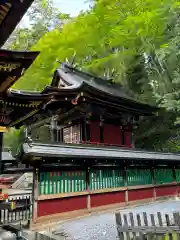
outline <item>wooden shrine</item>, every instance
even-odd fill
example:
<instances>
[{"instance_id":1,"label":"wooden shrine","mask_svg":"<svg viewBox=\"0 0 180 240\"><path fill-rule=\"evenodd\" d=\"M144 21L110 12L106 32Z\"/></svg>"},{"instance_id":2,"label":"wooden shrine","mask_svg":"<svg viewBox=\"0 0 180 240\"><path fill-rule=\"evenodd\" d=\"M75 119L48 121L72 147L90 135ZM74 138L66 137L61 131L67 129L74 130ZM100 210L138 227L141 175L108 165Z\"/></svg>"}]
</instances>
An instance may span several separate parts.
<instances>
[{"instance_id":1,"label":"wooden shrine","mask_svg":"<svg viewBox=\"0 0 180 240\"><path fill-rule=\"evenodd\" d=\"M33 199L33 219L34 223L45 217L74 211L83 212L89 212L104 208L117 207L139 202L147 202L166 197L174 197L180 195L180 154L151 152L136 149L133 139L133 130L136 126L140 117L149 116L155 113L158 109L143 103L136 102L126 94L124 90L111 79L104 79L79 70L67 64L62 64L55 73L51 86L47 87L41 92L18 91L9 88L25 73L37 56L38 52L16 52L0 50L0 152L2 152L2 137L7 128L25 126L24 141L21 154L17 157L23 162L32 166L34 170ZM3 0L0 4L0 47L4 44L32 2L32 0L21 1ZM2 170L2 162L0 157L0 170Z\"/></svg>"},{"instance_id":2,"label":"wooden shrine","mask_svg":"<svg viewBox=\"0 0 180 240\"><path fill-rule=\"evenodd\" d=\"M63 63L55 73L51 86L46 87L42 92L31 92L14 90L10 88L24 73L39 54L35 52L15 52L0 50L0 74L1 78L0 91L0 122L1 128L15 127L19 128L24 125L24 142L18 159L34 168L34 181L33 190L34 202L33 221L35 222L39 219L51 215L74 211L93 211L97 209L121 206L138 202L151 201L164 197L177 196L180 191L180 154L151 152L136 149L133 139L133 130L136 126L140 117L149 116L157 112L157 108L135 101L125 94L121 87L109 80L94 76ZM0 134L2 140L3 130ZM2 160L0 166L2 171Z\"/></svg>"},{"instance_id":3,"label":"wooden shrine","mask_svg":"<svg viewBox=\"0 0 180 240\"><path fill-rule=\"evenodd\" d=\"M180 192L180 154L169 153L151 152L136 149L133 139L133 130L136 126L140 117L149 116L156 113L158 109L149 105L137 102L127 96L121 87L109 80L100 78L79 70L67 64L61 64L60 68L55 72L51 86L47 87L43 90L42 94L53 94L53 98L46 105L45 111L50 115L39 115L39 120L36 119L36 115L31 118L31 122L25 121L26 126L25 135L26 140L22 147L21 158L23 162L31 165L34 169L34 223L40 219L52 215L62 214L77 211L80 213L95 211L98 209L123 206L139 202L147 202L166 197L176 197Z\"/></svg>"}]
</instances>

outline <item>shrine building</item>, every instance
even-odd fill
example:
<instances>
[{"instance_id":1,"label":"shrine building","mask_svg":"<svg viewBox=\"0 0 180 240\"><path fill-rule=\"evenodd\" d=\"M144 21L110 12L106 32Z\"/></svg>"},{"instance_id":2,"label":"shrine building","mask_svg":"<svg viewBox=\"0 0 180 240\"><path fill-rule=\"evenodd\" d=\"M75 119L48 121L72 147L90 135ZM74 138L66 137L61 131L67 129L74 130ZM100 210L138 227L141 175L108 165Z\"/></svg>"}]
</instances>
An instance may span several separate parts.
<instances>
[{"instance_id":1,"label":"shrine building","mask_svg":"<svg viewBox=\"0 0 180 240\"><path fill-rule=\"evenodd\" d=\"M159 111L157 108L136 101L126 95L120 86L112 81L101 78L79 70L65 63L64 63L55 71L51 86L46 87L42 92L42 96L52 96L37 113L25 121L25 141L22 147L21 158L22 162L30 164L34 169L34 206L33 219L34 223L48 216L77 211L80 213L95 211L99 209L108 209L111 207L117 207L157 200L166 197L174 197L178 195L180 191L180 154L156 152L152 152L136 149L133 139L133 130L137 125L140 118L151 116Z\"/></svg>"},{"instance_id":2,"label":"shrine building","mask_svg":"<svg viewBox=\"0 0 180 240\"><path fill-rule=\"evenodd\" d=\"M138 203L154 201L159 199L180 196L180 154L156 152L152 152L136 149L133 133L140 119L146 117L154 115L158 112L157 108L136 101L127 95L123 89L111 80L104 79L79 70L65 63L56 70L51 85L45 88L42 92L15 90L11 88L31 65L40 52L19 52L0 50L0 170L2 174L4 167L2 149L3 132L12 127L19 128L24 127L24 141L19 151L18 159L33 169L33 223L50 216L59 216L65 213L71 214L75 211L79 214L103 209L116 208ZM20 1L4 0L0 5L0 48L4 44L26 11L34 0ZM11 159L7 159L6 164L11 163Z\"/></svg>"}]
</instances>

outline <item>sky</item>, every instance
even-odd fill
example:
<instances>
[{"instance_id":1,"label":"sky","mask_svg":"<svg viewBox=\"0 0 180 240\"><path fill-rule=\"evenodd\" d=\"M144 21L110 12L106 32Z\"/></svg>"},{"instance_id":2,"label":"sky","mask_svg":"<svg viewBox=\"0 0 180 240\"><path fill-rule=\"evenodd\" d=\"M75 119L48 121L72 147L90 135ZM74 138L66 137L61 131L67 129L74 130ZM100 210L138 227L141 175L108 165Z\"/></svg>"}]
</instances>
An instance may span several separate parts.
<instances>
[{"instance_id":1,"label":"sky","mask_svg":"<svg viewBox=\"0 0 180 240\"><path fill-rule=\"evenodd\" d=\"M71 17L74 17L78 15L81 10L86 10L88 9L90 4L89 5L90 0L53 0L54 2L54 6L58 8L61 11L59 12L70 14ZM27 15L25 13L25 15L21 21L19 25L24 27L29 25L29 19Z\"/></svg>"},{"instance_id":2,"label":"sky","mask_svg":"<svg viewBox=\"0 0 180 240\"><path fill-rule=\"evenodd\" d=\"M59 9L62 13L66 13L71 15L72 16L77 16L78 14L81 10L85 10L88 9L89 5L88 1L82 0L54 0L54 3L57 8L59 8Z\"/></svg>"}]
</instances>

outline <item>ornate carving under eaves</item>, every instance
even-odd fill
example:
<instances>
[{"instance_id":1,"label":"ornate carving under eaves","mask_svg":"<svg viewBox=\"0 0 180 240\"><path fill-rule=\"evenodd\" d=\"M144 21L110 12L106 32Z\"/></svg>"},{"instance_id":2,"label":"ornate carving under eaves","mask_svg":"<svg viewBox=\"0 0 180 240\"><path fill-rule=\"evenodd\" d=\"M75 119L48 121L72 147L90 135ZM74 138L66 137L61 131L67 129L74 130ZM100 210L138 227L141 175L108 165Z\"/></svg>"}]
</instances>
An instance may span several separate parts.
<instances>
[{"instance_id":1,"label":"ornate carving under eaves","mask_svg":"<svg viewBox=\"0 0 180 240\"><path fill-rule=\"evenodd\" d=\"M0 50L0 93L5 92L19 79L29 67L35 59L39 53L37 52L32 52L31 55L27 52L13 52L5 50Z\"/></svg>"}]
</instances>

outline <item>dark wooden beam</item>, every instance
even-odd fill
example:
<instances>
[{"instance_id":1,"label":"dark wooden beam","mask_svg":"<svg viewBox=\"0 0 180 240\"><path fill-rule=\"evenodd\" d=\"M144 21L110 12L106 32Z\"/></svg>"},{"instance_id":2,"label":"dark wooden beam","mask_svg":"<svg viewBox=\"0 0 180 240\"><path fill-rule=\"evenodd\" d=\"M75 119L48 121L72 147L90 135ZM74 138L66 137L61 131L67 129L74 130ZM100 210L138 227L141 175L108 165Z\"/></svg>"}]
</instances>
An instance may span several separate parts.
<instances>
[{"instance_id":1,"label":"dark wooden beam","mask_svg":"<svg viewBox=\"0 0 180 240\"><path fill-rule=\"evenodd\" d=\"M34 0L26 0L22 1L18 0L13 0L9 2L11 2L12 6L9 12L5 18L0 25L0 47L6 42L8 38L15 28L22 18L25 13L28 9Z\"/></svg>"}]
</instances>

